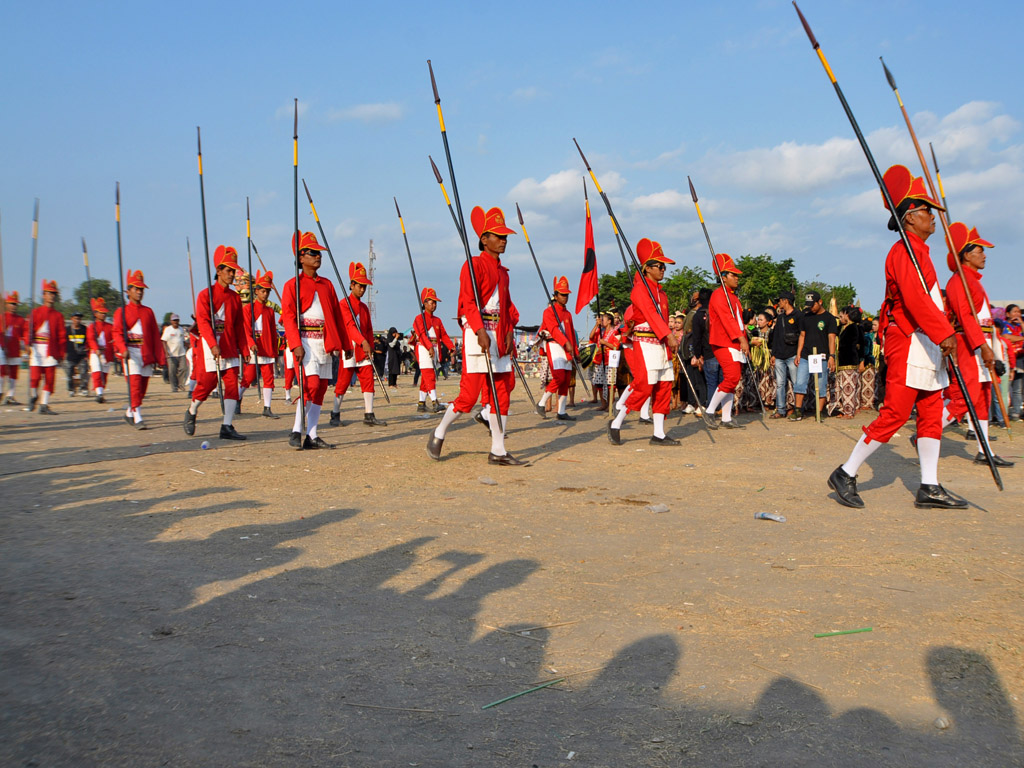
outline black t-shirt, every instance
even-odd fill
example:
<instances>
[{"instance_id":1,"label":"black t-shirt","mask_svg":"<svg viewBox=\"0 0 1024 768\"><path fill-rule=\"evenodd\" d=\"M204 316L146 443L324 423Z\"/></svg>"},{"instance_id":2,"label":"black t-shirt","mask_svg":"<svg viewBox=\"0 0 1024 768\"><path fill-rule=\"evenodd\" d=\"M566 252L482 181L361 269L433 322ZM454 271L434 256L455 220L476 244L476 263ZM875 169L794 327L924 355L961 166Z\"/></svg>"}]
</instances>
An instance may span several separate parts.
<instances>
[{"instance_id":1,"label":"black t-shirt","mask_svg":"<svg viewBox=\"0 0 1024 768\"><path fill-rule=\"evenodd\" d=\"M89 355L86 340L86 332L87 328L84 324L76 328L70 324L66 326L67 343L65 352L66 356L72 360L77 361Z\"/></svg>"},{"instance_id":2,"label":"black t-shirt","mask_svg":"<svg viewBox=\"0 0 1024 768\"><path fill-rule=\"evenodd\" d=\"M772 355L778 359L787 359L795 356L801 328L800 322L804 314L795 309L789 316L782 311L778 316L771 332L770 343Z\"/></svg>"},{"instance_id":3,"label":"black t-shirt","mask_svg":"<svg viewBox=\"0 0 1024 768\"><path fill-rule=\"evenodd\" d=\"M801 357L806 360L817 348L817 354L828 354L829 350L828 335L838 335L838 326L837 319L828 312L824 312L820 314L804 314L800 320L800 330L804 332L805 336Z\"/></svg>"}]
</instances>

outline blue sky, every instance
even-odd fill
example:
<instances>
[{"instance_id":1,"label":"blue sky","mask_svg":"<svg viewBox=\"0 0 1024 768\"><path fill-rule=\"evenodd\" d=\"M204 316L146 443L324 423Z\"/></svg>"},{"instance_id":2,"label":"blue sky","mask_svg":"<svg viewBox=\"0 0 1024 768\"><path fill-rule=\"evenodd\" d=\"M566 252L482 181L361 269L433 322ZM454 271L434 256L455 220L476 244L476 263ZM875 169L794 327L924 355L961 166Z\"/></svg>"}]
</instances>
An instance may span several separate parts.
<instances>
[{"instance_id":1,"label":"blue sky","mask_svg":"<svg viewBox=\"0 0 1024 768\"><path fill-rule=\"evenodd\" d=\"M693 176L715 247L735 255L766 252L795 259L798 277L856 283L865 307L877 307L883 296L882 263L892 240L877 190L837 99L788 2L765 0L747 3L522 3L514 5L391 3L7 3L0 7L0 189L5 285L28 295L32 200L41 198L38 274L69 290L84 279L79 238L87 237L93 275L117 282L113 182L121 181L124 266L144 269L153 308L186 314L190 299L184 240L190 236L197 285L205 280L194 128L202 125L210 249L227 242L245 254L245 197L252 198L253 239L282 286L291 270L289 240L292 227L291 102L300 98L300 175L307 179L343 274L350 259L365 260L369 238L377 251L378 326L408 326L417 309L392 197L401 203L420 282L438 290L445 318L452 316L463 254L427 161L430 153L448 178L425 60L434 60L463 207L502 205L511 222L518 200L546 277L566 273L575 288L583 260L582 166L571 140L577 136L633 244L644 235L658 240L679 264L709 266L709 254L687 191L686 174ZM1024 151L1020 4L999 2L908 4L807 0L801 4L882 167L900 161L920 172L877 56L885 55L923 142L934 142L952 212L996 244L984 278L994 299L1024 299L1017 250L1024 233ZM522 237L512 236L506 258L523 322L538 321L545 300ZM609 272L621 264L602 205L592 196L599 268ZM944 281L944 250L937 235L930 242ZM316 228L307 205L300 202L300 227Z\"/></svg>"}]
</instances>

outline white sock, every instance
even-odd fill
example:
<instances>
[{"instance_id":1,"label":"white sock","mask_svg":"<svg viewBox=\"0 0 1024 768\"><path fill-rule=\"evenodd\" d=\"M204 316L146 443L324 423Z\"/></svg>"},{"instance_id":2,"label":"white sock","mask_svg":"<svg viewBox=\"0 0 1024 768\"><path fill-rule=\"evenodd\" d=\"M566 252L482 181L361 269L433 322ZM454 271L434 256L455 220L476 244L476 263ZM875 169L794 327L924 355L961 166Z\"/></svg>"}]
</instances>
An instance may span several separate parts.
<instances>
[{"instance_id":1,"label":"white sock","mask_svg":"<svg viewBox=\"0 0 1024 768\"><path fill-rule=\"evenodd\" d=\"M310 403L308 407L307 412L307 433L310 438L315 441L318 436L317 432L319 419L323 406Z\"/></svg>"},{"instance_id":2,"label":"white sock","mask_svg":"<svg viewBox=\"0 0 1024 768\"><path fill-rule=\"evenodd\" d=\"M483 406L481 410L481 415L485 420L488 419L491 412L490 404L486 404L488 405Z\"/></svg>"},{"instance_id":3,"label":"white sock","mask_svg":"<svg viewBox=\"0 0 1024 768\"><path fill-rule=\"evenodd\" d=\"M373 405L374 393L371 392L367 393L363 393L364 405L364 411L367 413L373 413Z\"/></svg>"},{"instance_id":4,"label":"white sock","mask_svg":"<svg viewBox=\"0 0 1024 768\"><path fill-rule=\"evenodd\" d=\"M624 390L619 399L616 403L615 406L616 409L620 409L624 407L625 403L628 398L632 393L632 386L628 385Z\"/></svg>"},{"instance_id":5,"label":"white sock","mask_svg":"<svg viewBox=\"0 0 1024 768\"><path fill-rule=\"evenodd\" d=\"M488 413L488 421L490 426L492 443L490 452L496 456L502 456L506 454L504 442L504 433L501 421L497 414Z\"/></svg>"},{"instance_id":6,"label":"white sock","mask_svg":"<svg viewBox=\"0 0 1024 768\"><path fill-rule=\"evenodd\" d=\"M263 402L265 408L270 408L272 401L273 388L262 388Z\"/></svg>"},{"instance_id":7,"label":"white sock","mask_svg":"<svg viewBox=\"0 0 1024 768\"><path fill-rule=\"evenodd\" d=\"M431 389L429 393L429 398L430 396L431 401L436 402L437 400L437 394L435 389Z\"/></svg>"},{"instance_id":8,"label":"white sock","mask_svg":"<svg viewBox=\"0 0 1024 768\"><path fill-rule=\"evenodd\" d=\"M43 390L41 398L42 404L47 405L49 402L51 392Z\"/></svg>"},{"instance_id":9,"label":"white sock","mask_svg":"<svg viewBox=\"0 0 1024 768\"><path fill-rule=\"evenodd\" d=\"M878 448L882 443L875 441L868 442L868 438L862 434L858 442L853 449L846 463L842 465L843 471L851 477L855 477L860 467Z\"/></svg>"},{"instance_id":10,"label":"white sock","mask_svg":"<svg viewBox=\"0 0 1024 768\"><path fill-rule=\"evenodd\" d=\"M340 410L340 406L342 402L343 397L335 395L334 399L334 403L333 412L337 414Z\"/></svg>"},{"instance_id":11,"label":"white sock","mask_svg":"<svg viewBox=\"0 0 1024 768\"><path fill-rule=\"evenodd\" d=\"M566 414L567 395L560 395L558 399L558 414L562 415Z\"/></svg>"},{"instance_id":12,"label":"white sock","mask_svg":"<svg viewBox=\"0 0 1024 768\"><path fill-rule=\"evenodd\" d=\"M104 393L104 388L102 387L97 387L95 391L97 396L102 396Z\"/></svg>"},{"instance_id":13,"label":"white sock","mask_svg":"<svg viewBox=\"0 0 1024 768\"><path fill-rule=\"evenodd\" d=\"M917 447L921 468L921 483L924 485L938 485L937 472L941 441L934 438L928 438L918 437L917 443Z\"/></svg>"},{"instance_id":14,"label":"white sock","mask_svg":"<svg viewBox=\"0 0 1024 768\"><path fill-rule=\"evenodd\" d=\"M641 408L640 412L640 416L642 419L649 420L651 419L651 398L648 398L644 403Z\"/></svg>"},{"instance_id":15,"label":"white sock","mask_svg":"<svg viewBox=\"0 0 1024 768\"><path fill-rule=\"evenodd\" d=\"M941 424L943 429L955 420L953 416L950 413L947 406L945 404L942 411L942 420Z\"/></svg>"},{"instance_id":16,"label":"white sock","mask_svg":"<svg viewBox=\"0 0 1024 768\"><path fill-rule=\"evenodd\" d=\"M989 439L989 420L979 420L979 422L985 443L990 446ZM978 453L982 453L984 452L981 441L977 439Z\"/></svg>"},{"instance_id":17,"label":"white sock","mask_svg":"<svg viewBox=\"0 0 1024 768\"><path fill-rule=\"evenodd\" d=\"M419 392L419 402L424 404L427 396L427 393L421 390Z\"/></svg>"},{"instance_id":18,"label":"white sock","mask_svg":"<svg viewBox=\"0 0 1024 768\"><path fill-rule=\"evenodd\" d=\"M133 412L134 420L135 423L139 423L143 421L141 413L141 408L135 408Z\"/></svg>"},{"instance_id":19,"label":"white sock","mask_svg":"<svg viewBox=\"0 0 1024 768\"><path fill-rule=\"evenodd\" d=\"M125 415L128 419L133 417L133 410L130 404L126 410Z\"/></svg>"},{"instance_id":20,"label":"white sock","mask_svg":"<svg viewBox=\"0 0 1024 768\"><path fill-rule=\"evenodd\" d=\"M238 401L231 399L224 399L224 411L223 424L230 426L237 408Z\"/></svg>"},{"instance_id":21,"label":"white sock","mask_svg":"<svg viewBox=\"0 0 1024 768\"><path fill-rule=\"evenodd\" d=\"M29 389L29 393L30 397L37 397L38 395L38 390L39 389L30 387Z\"/></svg>"},{"instance_id":22,"label":"white sock","mask_svg":"<svg viewBox=\"0 0 1024 768\"><path fill-rule=\"evenodd\" d=\"M620 429L626 417L627 413L627 409L623 406L618 408L617 414L612 423L611 427L615 429Z\"/></svg>"},{"instance_id":23,"label":"white sock","mask_svg":"<svg viewBox=\"0 0 1024 768\"><path fill-rule=\"evenodd\" d=\"M248 387L243 386L239 388L239 401L241 401L244 397L245 392L247 391Z\"/></svg>"},{"instance_id":24,"label":"white sock","mask_svg":"<svg viewBox=\"0 0 1024 768\"><path fill-rule=\"evenodd\" d=\"M189 407L189 411L192 415L196 415L199 409L200 401L196 400L192 400Z\"/></svg>"},{"instance_id":25,"label":"white sock","mask_svg":"<svg viewBox=\"0 0 1024 768\"><path fill-rule=\"evenodd\" d=\"M302 406L301 402L296 402L295 417L292 432L296 432L301 433L302 429Z\"/></svg>"},{"instance_id":26,"label":"white sock","mask_svg":"<svg viewBox=\"0 0 1024 768\"><path fill-rule=\"evenodd\" d=\"M735 398L734 393L727 393L722 402L722 417L723 423L732 421L732 412L734 400Z\"/></svg>"},{"instance_id":27,"label":"white sock","mask_svg":"<svg viewBox=\"0 0 1024 768\"><path fill-rule=\"evenodd\" d=\"M538 406L545 407L550 399L552 393L548 391L544 391L540 400L538 403Z\"/></svg>"},{"instance_id":28,"label":"white sock","mask_svg":"<svg viewBox=\"0 0 1024 768\"><path fill-rule=\"evenodd\" d=\"M434 431L435 438L443 440L448 428L456 419L459 415L454 409L454 404L449 404L439 424Z\"/></svg>"},{"instance_id":29,"label":"white sock","mask_svg":"<svg viewBox=\"0 0 1024 768\"><path fill-rule=\"evenodd\" d=\"M654 422L653 433L654 437L661 438L665 438L666 436L664 428L665 418L665 414L655 413L653 416L653 424Z\"/></svg>"},{"instance_id":30,"label":"white sock","mask_svg":"<svg viewBox=\"0 0 1024 768\"><path fill-rule=\"evenodd\" d=\"M713 416L716 412L719 406L725 399L728 393L724 393L720 389L716 388L708 405L706 410Z\"/></svg>"}]
</instances>

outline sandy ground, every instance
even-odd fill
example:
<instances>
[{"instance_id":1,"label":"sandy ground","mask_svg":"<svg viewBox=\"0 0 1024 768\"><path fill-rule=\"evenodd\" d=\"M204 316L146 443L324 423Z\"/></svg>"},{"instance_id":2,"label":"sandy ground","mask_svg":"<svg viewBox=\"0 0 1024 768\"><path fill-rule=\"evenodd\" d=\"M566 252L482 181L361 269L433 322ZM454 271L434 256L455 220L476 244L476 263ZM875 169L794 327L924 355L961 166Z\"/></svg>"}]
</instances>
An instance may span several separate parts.
<instances>
[{"instance_id":1,"label":"sandy ground","mask_svg":"<svg viewBox=\"0 0 1024 768\"><path fill-rule=\"evenodd\" d=\"M218 403L204 404L195 438L181 432L185 398L156 381L144 411L151 430L139 433L122 423L123 385L115 382L108 405L57 395L54 417L0 408L0 485L2 536L0 764L12 766L1024 766L1020 698L1024 693L1023 432L1011 443L1002 432L995 447L1019 466L1003 471L1007 490L1001 494L960 434L948 431L939 472L944 484L974 502L963 514L916 510L911 503L919 472L906 427L861 473L865 511L842 508L828 497L825 477L846 455L867 420L792 423L743 418L745 431L707 433L694 418L672 415L670 433L684 440L678 449L650 446L648 428L628 421L620 448L606 442L602 413L581 406L575 424L538 419L517 387L507 444L530 467L488 467L486 430L465 417L449 432L442 463L430 462L423 447L436 417L415 414L411 378L403 377L391 403L375 408L388 427L364 427L357 396L342 406L345 426L321 431L336 451L297 452L285 443L291 419L277 392L275 423L256 416L253 397L235 426L250 439L244 444L217 441ZM562 677L561 682L486 709L484 705ZM873 631L815 639L815 633L868 627ZM754 520L757 511L781 512L788 523ZM442 382L442 399L455 397L456 381Z\"/></svg>"}]
</instances>

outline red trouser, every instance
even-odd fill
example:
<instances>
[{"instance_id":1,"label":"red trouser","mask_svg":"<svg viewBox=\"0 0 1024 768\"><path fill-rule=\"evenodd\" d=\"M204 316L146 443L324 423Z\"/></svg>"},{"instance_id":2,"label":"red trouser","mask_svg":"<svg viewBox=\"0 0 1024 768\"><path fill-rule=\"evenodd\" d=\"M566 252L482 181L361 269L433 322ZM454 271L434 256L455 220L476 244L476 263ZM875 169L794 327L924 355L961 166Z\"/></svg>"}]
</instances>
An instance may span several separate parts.
<instances>
[{"instance_id":1,"label":"red trouser","mask_svg":"<svg viewBox=\"0 0 1024 768\"><path fill-rule=\"evenodd\" d=\"M981 382L979 375L978 366L972 354L965 360L961 356L959 369L979 420L988 420L991 406L992 388L992 382ZM954 378L945 392L949 399L948 411L959 423L968 412L967 405L964 395L958 383Z\"/></svg>"},{"instance_id":2,"label":"red trouser","mask_svg":"<svg viewBox=\"0 0 1024 768\"><path fill-rule=\"evenodd\" d=\"M130 402L133 409L141 407L144 398L147 392L148 387L149 377L134 374L129 376Z\"/></svg>"},{"instance_id":3,"label":"red trouser","mask_svg":"<svg viewBox=\"0 0 1024 768\"><path fill-rule=\"evenodd\" d=\"M295 383L297 379L296 369L293 367L286 367L284 375L284 388L289 391Z\"/></svg>"},{"instance_id":4,"label":"red trouser","mask_svg":"<svg viewBox=\"0 0 1024 768\"><path fill-rule=\"evenodd\" d=\"M351 382L353 370L357 371L362 393L374 393L374 380L371 365L366 365L354 368L339 368L339 373L335 388L335 396L343 396L349 387Z\"/></svg>"},{"instance_id":5,"label":"red trouser","mask_svg":"<svg viewBox=\"0 0 1024 768\"><path fill-rule=\"evenodd\" d=\"M295 376L297 380L305 382L305 399L307 403L322 406L323 404L326 392L329 386L329 381L318 376L308 375L308 374L301 378L296 370Z\"/></svg>"},{"instance_id":6,"label":"red trouser","mask_svg":"<svg viewBox=\"0 0 1024 768\"><path fill-rule=\"evenodd\" d=\"M91 373L91 382L93 390L100 388L105 388L108 374L101 371L95 371Z\"/></svg>"},{"instance_id":7,"label":"red trouser","mask_svg":"<svg viewBox=\"0 0 1024 768\"><path fill-rule=\"evenodd\" d=\"M433 367L420 368L420 384L419 391L428 393L436 389L436 376Z\"/></svg>"},{"instance_id":8,"label":"red trouser","mask_svg":"<svg viewBox=\"0 0 1024 768\"><path fill-rule=\"evenodd\" d=\"M16 380L18 377L18 371L21 365L15 365L6 365L0 366L0 375Z\"/></svg>"},{"instance_id":9,"label":"red trouser","mask_svg":"<svg viewBox=\"0 0 1024 768\"><path fill-rule=\"evenodd\" d=\"M208 397L217 387L217 376L216 371L206 372L202 369L203 356L198 356L199 364L196 368L196 385L191 398L200 402L205 401ZM228 400L239 400L239 395L238 382L239 384L238 367L231 366L221 371L221 378L223 389L223 399Z\"/></svg>"},{"instance_id":10,"label":"red trouser","mask_svg":"<svg viewBox=\"0 0 1024 768\"><path fill-rule=\"evenodd\" d=\"M274 386L274 363L267 363L265 364L258 364L259 369L262 374L262 381L263 387L273 390ZM257 364L246 363L243 386L248 387L252 386L257 377Z\"/></svg>"},{"instance_id":11,"label":"red trouser","mask_svg":"<svg viewBox=\"0 0 1024 768\"><path fill-rule=\"evenodd\" d=\"M550 370L552 378L544 390L553 394L557 393L560 397L568 394L571 376L571 371L552 368Z\"/></svg>"},{"instance_id":12,"label":"red trouser","mask_svg":"<svg viewBox=\"0 0 1024 768\"><path fill-rule=\"evenodd\" d=\"M941 439L943 402L942 390L929 391L912 388L906 384L907 362L911 340L892 324L885 332L884 345L887 363L885 398L877 418L863 429L867 439L885 443L906 423L915 405L917 409L917 437Z\"/></svg>"},{"instance_id":13,"label":"red trouser","mask_svg":"<svg viewBox=\"0 0 1024 768\"><path fill-rule=\"evenodd\" d=\"M724 393L734 393L741 377L741 364L733 359L728 347L722 347L712 346L714 356L719 363L722 373L722 381L718 386L718 390Z\"/></svg>"},{"instance_id":14,"label":"red trouser","mask_svg":"<svg viewBox=\"0 0 1024 768\"><path fill-rule=\"evenodd\" d=\"M469 413L479 397L483 405L491 405L491 395L486 373L469 373L463 372L460 382L460 392L453 404L454 411L458 413ZM514 371L504 373L494 373L494 379L498 397L498 409L499 415L508 415L510 395L515 386Z\"/></svg>"},{"instance_id":15,"label":"red trouser","mask_svg":"<svg viewBox=\"0 0 1024 768\"><path fill-rule=\"evenodd\" d=\"M672 391L672 381L660 381L652 385L648 381L646 368L639 370L640 377L635 376L631 385L632 390L624 405L628 412L640 411L644 403L651 397L652 403L651 407L653 413L668 415L670 408Z\"/></svg>"},{"instance_id":16,"label":"red trouser","mask_svg":"<svg viewBox=\"0 0 1024 768\"><path fill-rule=\"evenodd\" d=\"M30 366L30 388L36 389L38 387L41 375L44 379L44 383L43 390L52 394L54 389L56 366L50 366L44 367Z\"/></svg>"}]
</instances>

